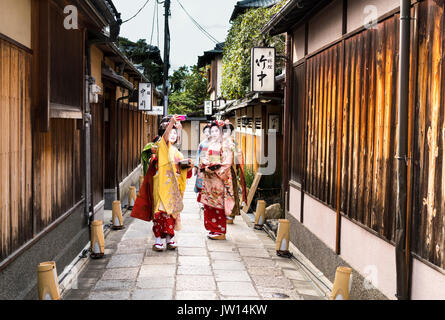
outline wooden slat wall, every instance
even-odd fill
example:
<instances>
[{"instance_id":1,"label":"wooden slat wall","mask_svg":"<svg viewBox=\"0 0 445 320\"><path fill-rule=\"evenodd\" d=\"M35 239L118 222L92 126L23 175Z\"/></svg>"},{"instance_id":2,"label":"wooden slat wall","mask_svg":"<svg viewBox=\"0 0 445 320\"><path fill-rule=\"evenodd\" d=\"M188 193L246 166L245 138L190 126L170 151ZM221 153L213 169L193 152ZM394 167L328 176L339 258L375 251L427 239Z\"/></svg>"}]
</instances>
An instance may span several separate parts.
<instances>
[{"instance_id":1,"label":"wooden slat wall","mask_svg":"<svg viewBox=\"0 0 445 320\"><path fill-rule=\"evenodd\" d=\"M0 108L1 112L0 121L0 262L33 236L32 203L32 162L31 119L31 92L30 88L31 62L31 55L9 43L0 39Z\"/></svg>"},{"instance_id":2,"label":"wooden slat wall","mask_svg":"<svg viewBox=\"0 0 445 320\"><path fill-rule=\"evenodd\" d=\"M307 71L306 75L307 83L307 91L305 117L305 121L306 125L305 130L306 141L304 143L307 149L304 153L306 166L304 174L305 184L305 190L330 206L336 209L336 195L337 183L336 179L337 157L337 109L339 105L340 87L338 84L342 75L341 65L342 51L342 43L335 46L312 58L307 61Z\"/></svg>"},{"instance_id":3,"label":"wooden slat wall","mask_svg":"<svg viewBox=\"0 0 445 320\"><path fill-rule=\"evenodd\" d=\"M445 269L445 171L444 160L445 144L445 101L445 74L443 58L445 53L445 29L444 1L426 1L419 4L418 23L418 55L416 89L415 118L414 127L414 185L413 214L413 249L419 256Z\"/></svg>"},{"instance_id":4,"label":"wooden slat wall","mask_svg":"<svg viewBox=\"0 0 445 320\"><path fill-rule=\"evenodd\" d=\"M33 142L34 166L33 172L34 180L34 206L33 210L36 217L36 233L42 230L75 205L82 198L83 188L83 178L81 162L81 137L80 130L77 130L75 120L71 119L51 119L50 126L50 132L46 133L42 133L37 129L34 133Z\"/></svg>"},{"instance_id":5,"label":"wooden slat wall","mask_svg":"<svg viewBox=\"0 0 445 320\"><path fill-rule=\"evenodd\" d=\"M308 59L306 63L306 96L304 145L305 163L304 190L335 209L337 162L338 150L341 149L340 174L340 210L350 218L373 230L388 241L395 241L395 209L396 189L397 103L399 15L395 15L379 23L376 28L365 30L326 50ZM443 60L445 49L445 1L428 0L415 5L412 12L419 12L413 27L410 85L410 117L414 124L412 133L413 147L413 161L412 202L409 207L413 215L413 252L441 268L445 268L445 168L443 164L445 151L445 72ZM302 79L298 70L294 68L294 79ZM297 154L292 162L301 162ZM295 101L298 96L294 95L294 108L299 108ZM341 140L341 148L337 145L337 140ZM291 168L293 176L298 172ZM342 118L337 119L338 110ZM298 118L293 120L295 126Z\"/></svg>"},{"instance_id":6,"label":"wooden slat wall","mask_svg":"<svg viewBox=\"0 0 445 320\"><path fill-rule=\"evenodd\" d=\"M307 88L305 118L305 169L304 190L336 210L339 139L341 142L340 187L340 210L349 217L372 229L389 240L394 240L395 201L395 173L396 119L398 65L397 61L398 41L398 15L381 22L375 29L366 30L314 56L307 60L306 75ZM301 75L293 75L301 80ZM339 110L342 117L338 120Z\"/></svg>"},{"instance_id":7,"label":"wooden slat wall","mask_svg":"<svg viewBox=\"0 0 445 320\"><path fill-rule=\"evenodd\" d=\"M389 240L394 240L393 228L395 217L395 195L396 172L395 147L397 143L396 133L397 117L397 93L398 65L397 60L399 25L397 15L377 25L376 29L365 31L347 40L345 44L345 76L343 122L341 201L341 211L345 212L349 217L371 228Z\"/></svg>"},{"instance_id":8,"label":"wooden slat wall","mask_svg":"<svg viewBox=\"0 0 445 320\"><path fill-rule=\"evenodd\" d=\"M125 104L121 104L120 114L121 120L121 126L119 142L119 154L120 152L119 161L119 180L121 181L127 177L141 162L141 153L144 146L153 139L144 138L140 135L151 136L154 138L154 133L148 134L141 129L143 116L141 112L137 111L135 107ZM157 125L152 125L151 128L157 128ZM152 119L148 118L149 122ZM148 131L148 128L144 129Z\"/></svg>"}]
</instances>

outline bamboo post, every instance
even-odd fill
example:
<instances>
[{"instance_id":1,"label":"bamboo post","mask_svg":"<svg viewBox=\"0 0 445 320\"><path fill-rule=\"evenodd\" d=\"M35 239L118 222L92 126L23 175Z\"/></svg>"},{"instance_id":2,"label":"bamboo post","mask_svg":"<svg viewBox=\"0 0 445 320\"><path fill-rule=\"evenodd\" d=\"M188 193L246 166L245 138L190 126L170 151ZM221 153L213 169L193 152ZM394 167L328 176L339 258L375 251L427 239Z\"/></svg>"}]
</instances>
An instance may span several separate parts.
<instances>
[{"instance_id":1,"label":"bamboo post","mask_svg":"<svg viewBox=\"0 0 445 320\"><path fill-rule=\"evenodd\" d=\"M99 258L103 257L104 253L104 241L103 224L101 220L96 220L91 223L91 257L94 258Z\"/></svg>"},{"instance_id":2,"label":"bamboo post","mask_svg":"<svg viewBox=\"0 0 445 320\"><path fill-rule=\"evenodd\" d=\"M133 207L136 200L136 188L133 186L132 185L129 189L129 194L128 207L131 209Z\"/></svg>"},{"instance_id":3,"label":"bamboo post","mask_svg":"<svg viewBox=\"0 0 445 320\"><path fill-rule=\"evenodd\" d=\"M258 200L257 202L257 206L255 216L255 223L254 228L258 230L261 230L263 227L264 222L265 224L265 215L266 201L262 200Z\"/></svg>"},{"instance_id":4,"label":"bamboo post","mask_svg":"<svg viewBox=\"0 0 445 320\"><path fill-rule=\"evenodd\" d=\"M116 200L117 201L113 201L112 206L112 219L113 227L111 227L115 230L119 230L123 228L123 221L122 214L121 205L120 201Z\"/></svg>"},{"instance_id":5,"label":"bamboo post","mask_svg":"<svg viewBox=\"0 0 445 320\"><path fill-rule=\"evenodd\" d=\"M349 294L351 289L352 283L352 269L347 267L341 266L337 268L332 292L329 300L349 300L350 298Z\"/></svg>"},{"instance_id":6,"label":"bamboo post","mask_svg":"<svg viewBox=\"0 0 445 320\"><path fill-rule=\"evenodd\" d=\"M44 262L40 263L37 267L38 277L37 276L38 288L38 292L39 300L60 300L60 296L57 273L56 264L53 260L48 262Z\"/></svg>"},{"instance_id":7,"label":"bamboo post","mask_svg":"<svg viewBox=\"0 0 445 320\"><path fill-rule=\"evenodd\" d=\"M276 241L276 251L278 256L288 256L290 255L289 250L289 243L290 225L289 220L285 219L280 219L278 229Z\"/></svg>"}]
</instances>

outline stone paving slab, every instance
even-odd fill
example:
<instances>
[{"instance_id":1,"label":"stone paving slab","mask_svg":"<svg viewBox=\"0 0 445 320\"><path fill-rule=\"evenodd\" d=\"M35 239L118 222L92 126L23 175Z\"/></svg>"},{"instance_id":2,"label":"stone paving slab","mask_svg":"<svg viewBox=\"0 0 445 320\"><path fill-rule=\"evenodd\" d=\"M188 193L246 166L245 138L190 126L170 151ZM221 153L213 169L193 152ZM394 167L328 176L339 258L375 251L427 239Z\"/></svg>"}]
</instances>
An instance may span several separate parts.
<instances>
[{"instance_id":1,"label":"stone paving slab","mask_svg":"<svg viewBox=\"0 0 445 320\"><path fill-rule=\"evenodd\" d=\"M239 270L243 271L246 269L244 263L240 261L231 261L215 260L212 265L214 270Z\"/></svg>"},{"instance_id":2,"label":"stone paving slab","mask_svg":"<svg viewBox=\"0 0 445 320\"><path fill-rule=\"evenodd\" d=\"M111 259L106 268L121 268L136 267L141 265L142 263L144 254L124 254L122 255L114 255Z\"/></svg>"},{"instance_id":3,"label":"stone paving slab","mask_svg":"<svg viewBox=\"0 0 445 320\"><path fill-rule=\"evenodd\" d=\"M264 276L252 275L251 277L256 285L262 287L278 288L291 289L293 288L293 283L288 279L284 277L274 277Z\"/></svg>"},{"instance_id":4,"label":"stone paving slab","mask_svg":"<svg viewBox=\"0 0 445 320\"><path fill-rule=\"evenodd\" d=\"M218 300L218 296L216 292L214 291L177 291L176 294L176 300Z\"/></svg>"},{"instance_id":5,"label":"stone paving slab","mask_svg":"<svg viewBox=\"0 0 445 320\"><path fill-rule=\"evenodd\" d=\"M179 247L178 250L179 255L188 256L203 256L207 254L207 252L206 248L193 248Z\"/></svg>"},{"instance_id":6,"label":"stone paving slab","mask_svg":"<svg viewBox=\"0 0 445 320\"><path fill-rule=\"evenodd\" d=\"M216 281L220 282L225 281L242 282L246 281L251 283L251 279L248 272L247 271L231 270L230 271L224 270L214 270L215 277Z\"/></svg>"},{"instance_id":7,"label":"stone paving slab","mask_svg":"<svg viewBox=\"0 0 445 320\"><path fill-rule=\"evenodd\" d=\"M283 275L283 271L281 269L273 267L248 267L248 271L251 275L262 276L274 277Z\"/></svg>"},{"instance_id":8,"label":"stone paving slab","mask_svg":"<svg viewBox=\"0 0 445 320\"><path fill-rule=\"evenodd\" d=\"M206 266L210 265L210 261L209 257L205 256L179 256L178 260L179 266L183 266L187 265L192 266Z\"/></svg>"},{"instance_id":9,"label":"stone paving slab","mask_svg":"<svg viewBox=\"0 0 445 320\"><path fill-rule=\"evenodd\" d=\"M173 277L150 277L142 278L144 277L138 278L138 279L136 283L136 288L139 289L152 289L169 288L173 288L175 284L175 277L171 276Z\"/></svg>"},{"instance_id":10,"label":"stone paving slab","mask_svg":"<svg viewBox=\"0 0 445 320\"><path fill-rule=\"evenodd\" d=\"M218 286L218 289L221 294L227 296L258 296L257 292L254 287L252 283L248 282L229 282L226 281L222 282L217 282Z\"/></svg>"},{"instance_id":11,"label":"stone paving slab","mask_svg":"<svg viewBox=\"0 0 445 320\"><path fill-rule=\"evenodd\" d=\"M262 299L279 300L308 300L325 299L319 292L315 285L299 266L289 259L276 256L275 244L264 231L259 231L249 227L241 217L236 217L234 225L228 225L227 240L217 241L208 239L193 189L194 179L188 181L184 202L185 208L181 214L182 230L177 233L175 240L179 247L174 251L155 252L151 249L154 242L151 222L146 222L131 218L127 212L124 217L125 229L110 231L106 239L106 256L102 259L90 261L78 277L77 286L64 295L63 299L118 300L169 300L173 299L184 300L258 300Z\"/></svg>"},{"instance_id":12,"label":"stone paving slab","mask_svg":"<svg viewBox=\"0 0 445 320\"><path fill-rule=\"evenodd\" d=\"M236 261L241 261L241 257L238 253L234 252L228 252L222 251L224 252L210 252L210 256L212 260L217 260Z\"/></svg>"},{"instance_id":13,"label":"stone paving slab","mask_svg":"<svg viewBox=\"0 0 445 320\"><path fill-rule=\"evenodd\" d=\"M215 281L213 276L189 275L177 275L176 280L176 290L181 291L187 290L188 291L211 291L216 289Z\"/></svg>"},{"instance_id":14,"label":"stone paving slab","mask_svg":"<svg viewBox=\"0 0 445 320\"><path fill-rule=\"evenodd\" d=\"M162 288L160 289L137 289L134 291L131 299L134 300L172 300L173 298L173 289L171 288Z\"/></svg>"},{"instance_id":15,"label":"stone paving slab","mask_svg":"<svg viewBox=\"0 0 445 320\"><path fill-rule=\"evenodd\" d=\"M143 263L143 264L160 265L166 264L167 265L172 264L176 264L177 263L177 259L176 255L167 256L157 255L155 256L149 256L144 258Z\"/></svg>"},{"instance_id":16,"label":"stone paving slab","mask_svg":"<svg viewBox=\"0 0 445 320\"><path fill-rule=\"evenodd\" d=\"M100 291L96 292L92 292L87 299L92 300L128 300L130 297L130 291Z\"/></svg>"},{"instance_id":17,"label":"stone paving slab","mask_svg":"<svg viewBox=\"0 0 445 320\"><path fill-rule=\"evenodd\" d=\"M165 265L159 264L161 265L142 265L140 269L139 276L140 277L151 277L155 276L162 277L170 277L175 275L176 271L176 265Z\"/></svg>"},{"instance_id":18,"label":"stone paving slab","mask_svg":"<svg viewBox=\"0 0 445 320\"><path fill-rule=\"evenodd\" d=\"M253 248L255 249L249 248L239 248L240 255L244 257L254 257L265 258L269 258L270 256L268 251L264 249L259 249Z\"/></svg>"},{"instance_id":19,"label":"stone paving slab","mask_svg":"<svg viewBox=\"0 0 445 320\"><path fill-rule=\"evenodd\" d=\"M134 286L134 281L124 280L113 280L105 279L107 280L100 279L96 284L93 290L97 291L98 290L116 290L120 291L124 289L128 289L129 290L133 288Z\"/></svg>"},{"instance_id":20,"label":"stone paving slab","mask_svg":"<svg viewBox=\"0 0 445 320\"><path fill-rule=\"evenodd\" d=\"M180 275L213 275L211 266L209 265L180 265L177 270L177 274Z\"/></svg>"},{"instance_id":21,"label":"stone paving slab","mask_svg":"<svg viewBox=\"0 0 445 320\"><path fill-rule=\"evenodd\" d=\"M107 269L104 273L102 277L102 280L134 280L136 279L139 272L139 268L138 267L134 267L132 268L121 268Z\"/></svg>"}]
</instances>

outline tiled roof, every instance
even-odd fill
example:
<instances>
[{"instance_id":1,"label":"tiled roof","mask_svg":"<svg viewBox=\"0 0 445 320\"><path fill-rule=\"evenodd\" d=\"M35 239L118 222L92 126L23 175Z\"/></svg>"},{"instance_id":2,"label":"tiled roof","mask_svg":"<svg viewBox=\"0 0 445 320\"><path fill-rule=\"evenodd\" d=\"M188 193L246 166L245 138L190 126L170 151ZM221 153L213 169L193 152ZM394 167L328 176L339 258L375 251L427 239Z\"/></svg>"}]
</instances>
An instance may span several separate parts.
<instances>
[{"instance_id":1,"label":"tiled roof","mask_svg":"<svg viewBox=\"0 0 445 320\"><path fill-rule=\"evenodd\" d=\"M213 50L205 51L203 55L198 57L198 68L200 68L210 63L210 62L216 55L221 54L223 53L224 43L225 42L221 43L218 43Z\"/></svg>"},{"instance_id":2,"label":"tiled roof","mask_svg":"<svg viewBox=\"0 0 445 320\"><path fill-rule=\"evenodd\" d=\"M274 5L280 1L281 0L241 0L243 1L238 1L234 8L230 21L232 21L249 9L254 8L266 7L270 7Z\"/></svg>"}]
</instances>

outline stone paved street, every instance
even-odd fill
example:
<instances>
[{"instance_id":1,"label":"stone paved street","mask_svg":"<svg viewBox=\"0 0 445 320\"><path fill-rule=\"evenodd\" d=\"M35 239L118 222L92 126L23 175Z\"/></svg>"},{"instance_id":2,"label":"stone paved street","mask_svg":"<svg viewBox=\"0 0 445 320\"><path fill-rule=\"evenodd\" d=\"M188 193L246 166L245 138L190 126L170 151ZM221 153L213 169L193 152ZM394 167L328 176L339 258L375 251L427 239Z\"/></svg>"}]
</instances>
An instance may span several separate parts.
<instances>
[{"instance_id":1,"label":"stone paved street","mask_svg":"<svg viewBox=\"0 0 445 320\"><path fill-rule=\"evenodd\" d=\"M194 177L188 183L184 199L185 210L181 214L183 229L177 233L176 238L179 248L175 251L154 252L151 247L155 239L151 230L153 224L130 218L128 212L125 216L125 229L118 231L111 231L106 238L106 258L90 261L78 277L77 286L65 293L62 299L119 300L131 299L138 300L165 300L169 299L188 300L234 300L289 299L293 300L314 299L325 299L323 294L300 268L290 259L277 257L275 251L275 242L263 231L258 231L248 227L242 217L237 217L234 225L228 225L227 241L218 241L207 239L203 221L193 188Z\"/></svg>"}]
</instances>

